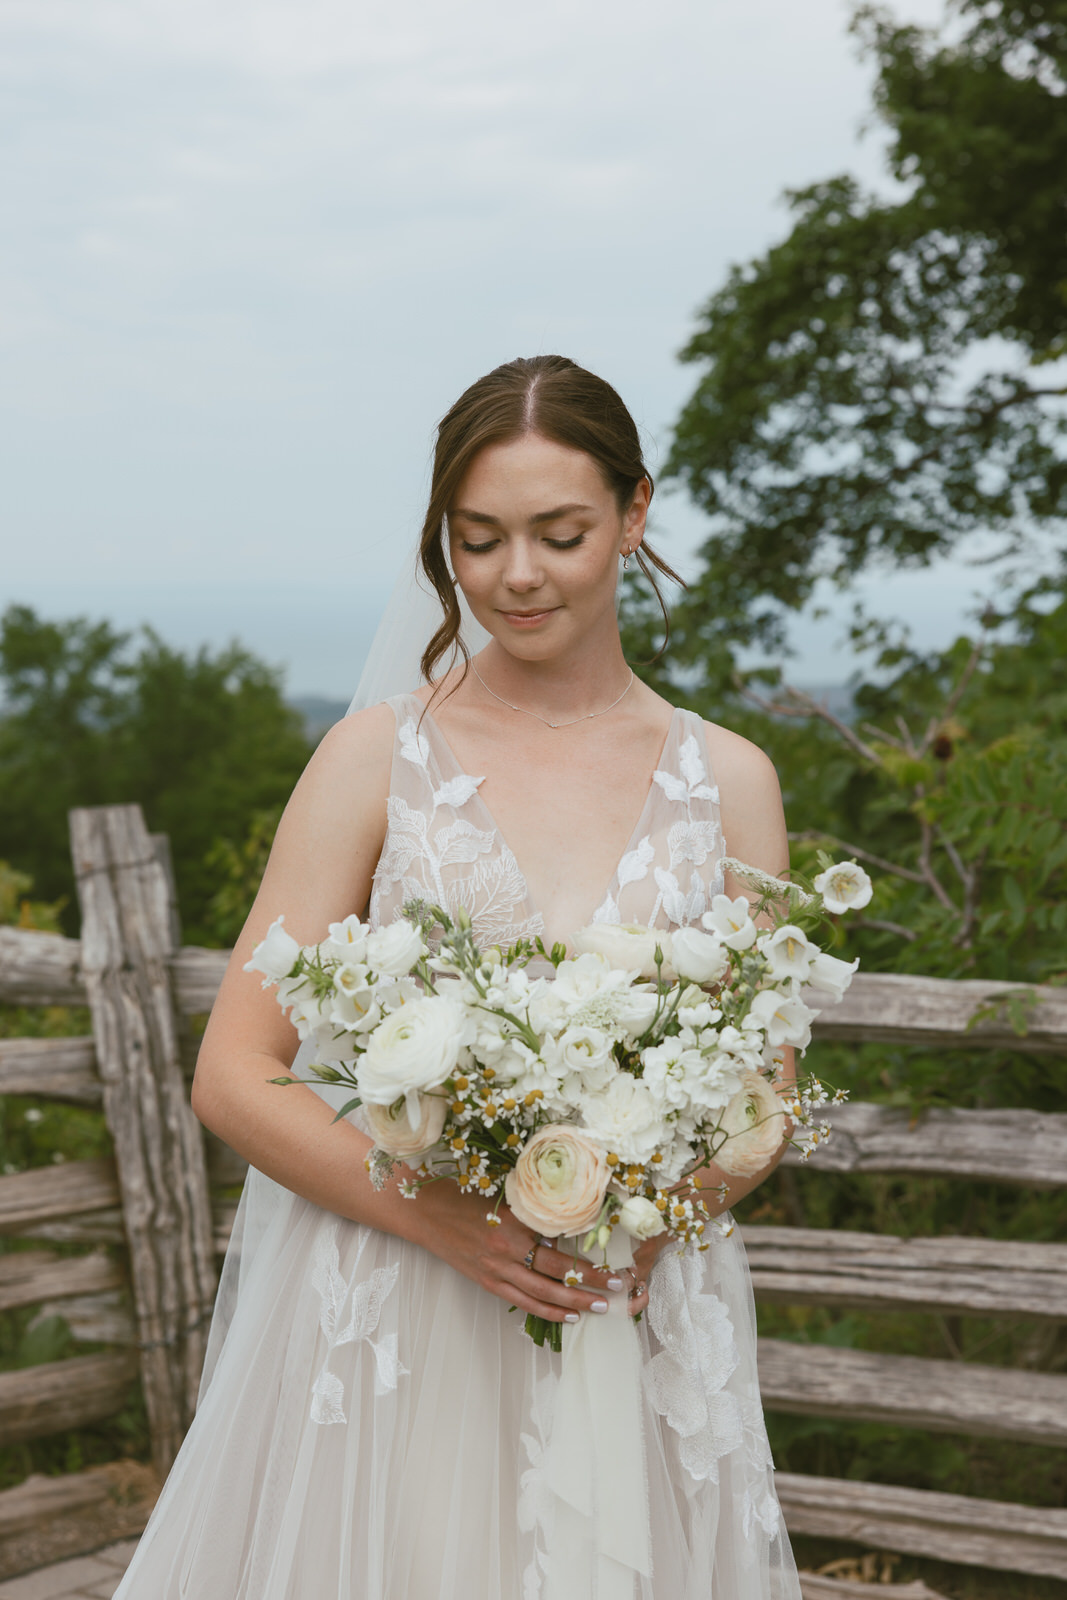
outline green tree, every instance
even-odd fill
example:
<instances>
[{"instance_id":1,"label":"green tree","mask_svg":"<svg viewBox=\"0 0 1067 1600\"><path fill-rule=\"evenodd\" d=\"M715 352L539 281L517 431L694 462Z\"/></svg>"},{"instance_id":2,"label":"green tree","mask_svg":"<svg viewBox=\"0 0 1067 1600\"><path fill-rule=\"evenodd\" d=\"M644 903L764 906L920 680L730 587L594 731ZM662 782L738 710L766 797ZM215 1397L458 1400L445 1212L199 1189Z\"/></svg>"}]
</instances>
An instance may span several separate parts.
<instances>
[{"instance_id":1,"label":"green tree","mask_svg":"<svg viewBox=\"0 0 1067 1600\"><path fill-rule=\"evenodd\" d=\"M218 885L209 854L219 839L242 840L255 813L279 811L311 752L298 717L283 701L278 674L235 643L216 654L204 649L189 657L172 649L147 628L136 638L85 619L49 623L24 606L11 606L0 620L0 853L32 876L39 895L48 900L64 899L67 927L76 926L66 815L72 806L140 802L151 829L170 835L186 938L205 942L211 931L210 903Z\"/></svg>"},{"instance_id":2,"label":"green tree","mask_svg":"<svg viewBox=\"0 0 1067 1600\"><path fill-rule=\"evenodd\" d=\"M738 643L780 648L788 612L804 604L823 574L844 582L865 564L921 564L978 536L1001 551L1061 538L1067 503L1067 385L1054 359L1067 353L1067 3L1063 0L956 0L946 35L903 25L867 5L855 14L853 27L876 66L875 111L887 135L895 191L889 198L864 192L850 175L833 177L788 195L794 219L790 235L759 259L736 269L707 303L681 359L701 369L698 385L679 419L666 470L713 519L699 579L674 612L672 662L723 683Z\"/></svg>"}]
</instances>

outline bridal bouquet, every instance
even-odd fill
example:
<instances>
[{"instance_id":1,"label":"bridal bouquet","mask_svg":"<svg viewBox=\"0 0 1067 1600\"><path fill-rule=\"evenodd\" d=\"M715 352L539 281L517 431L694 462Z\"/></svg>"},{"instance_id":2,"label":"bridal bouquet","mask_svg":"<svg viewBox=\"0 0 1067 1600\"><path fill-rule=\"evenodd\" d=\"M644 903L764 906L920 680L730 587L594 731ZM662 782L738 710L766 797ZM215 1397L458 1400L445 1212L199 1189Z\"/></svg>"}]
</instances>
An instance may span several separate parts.
<instances>
[{"instance_id":1,"label":"bridal bouquet","mask_svg":"<svg viewBox=\"0 0 1067 1600\"><path fill-rule=\"evenodd\" d=\"M712 1163L725 1175L753 1175L767 1165L785 1138L806 1156L831 1130L817 1115L831 1097L816 1077L783 1077L783 1048L805 1049L817 1010L844 994L856 966L824 951L811 935L833 915L868 903L872 885L862 867L822 859L823 872L807 887L778 880L730 859L724 865L751 889L755 898L716 896L701 925L667 931L635 925L593 924L574 935L573 950L523 940L506 950L478 948L468 915L413 900L396 923L375 930L350 915L315 946L299 946L277 918L245 969L260 972L303 1039L315 1039L314 1079L354 1089L335 1121L359 1108L375 1144L366 1161L372 1182L380 1188L398 1163L405 1165L400 1192L413 1199L424 1184L446 1177L493 1202L486 1219L494 1225L503 1199L523 1223L546 1237L584 1237L583 1249L603 1248L616 1225L637 1241L665 1232L705 1249L708 1214L697 1173ZM539 1342L559 1328L530 1317L526 1327ZM766 911L773 926L759 929L754 920Z\"/></svg>"}]
</instances>

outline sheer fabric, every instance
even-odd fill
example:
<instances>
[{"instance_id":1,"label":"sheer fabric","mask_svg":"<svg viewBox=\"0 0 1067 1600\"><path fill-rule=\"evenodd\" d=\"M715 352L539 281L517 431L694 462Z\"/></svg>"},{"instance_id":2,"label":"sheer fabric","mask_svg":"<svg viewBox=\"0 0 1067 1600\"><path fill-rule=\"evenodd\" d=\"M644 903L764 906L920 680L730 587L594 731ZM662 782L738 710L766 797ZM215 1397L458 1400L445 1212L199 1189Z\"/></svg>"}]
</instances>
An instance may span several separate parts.
<instances>
[{"instance_id":1,"label":"sheer fabric","mask_svg":"<svg viewBox=\"0 0 1067 1600\"><path fill-rule=\"evenodd\" d=\"M800 1600L799 1582L777 1503L756 1375L754 1309L743 1249L735 1233L704 1253L665 1251L652 1274L649 1312L640 1325L597 1317L624 1340L631 1361L644 1527L631 1530L649 1559L604 1547L628 1532L606 1534L612 1466L563 1493L564 1446L611 1419L612 1407L597 1401L578 1429L571 1401L558 1408L564 1364L577 1348L567 1327L563 1357L533 1346L506 1305L416 1246L324 1211L251 1170L224 1267L197 1415L115 1600ZM397 721L387 837L374 882L370 919L388 923L412 894L471 911L480 940L509 942L542 926L516 861L479 795L480 778L463 773L437 726L413 695L391 700ZM595 915L602 920L653 921L666 928L696 919L721 887L722 842L717 799L699 719L676 710L641 816Z\"/></svg>"}]
</instances>

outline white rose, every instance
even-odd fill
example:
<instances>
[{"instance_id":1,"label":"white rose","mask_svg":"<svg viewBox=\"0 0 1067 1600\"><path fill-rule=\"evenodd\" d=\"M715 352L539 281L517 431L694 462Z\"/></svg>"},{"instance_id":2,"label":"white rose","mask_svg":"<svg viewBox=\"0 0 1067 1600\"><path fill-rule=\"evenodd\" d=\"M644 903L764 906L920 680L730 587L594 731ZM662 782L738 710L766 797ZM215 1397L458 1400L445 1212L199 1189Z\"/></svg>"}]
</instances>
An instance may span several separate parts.
<instances>
[{"instance_id":1,"label":"white rose","mask_svg":"<svg viewBox=\"0 0 1067 1600\"><path fill-rule=\"evenodd\" d=\"M715 1152L714 1161L728 1176L753 1176L765 1167L777 1151L783 1140L785 1115L778 1096L771 1086L759 1073L749 1072L744 1075L741 1087L725 1107L720 1120L720 1129L728 1136Z\"/></svg>"},{"instance_id":2,"label":"white rose","mask_svg":"<svg viewBox=\"0 0 1067 1600\"><path fill-rule=\"evenodd\" d=\"M873 886L869 877L862 867L853 861L848 861L832 866L815 878L813 886L818 894L822 896L825 909L832 913L842 913L848 910L862 908L870 902L873 892Z\"/></svg>"},{"instance_id":3,"label":"white rose","mask_svg":"<svg viewBox=\"0 0 1067 1600\"><path fill-rule=\"evenodd\" d=\"M728 948L739 952L749 948L756 939L756 928L750 914L750 904L743 895L732 900L723 893L713 896L712 909L702 916L702 926L711 933L717 934Z\"/></svg>"},{"instance_id":4,"label":"white rose","mask_svg":"<svg viewBox=\"0 0 1067 1600\"><path fill-rule=\"evenodd\" d=\"M282 914L270 927L264 940L255 946L251 958L245 965L243 971L259 971L265 975L264 988L270 983L276 983L290 975L301 951L301 946L283 928L284 918Z\"/></svg>"},{"instance_id":5,"label":"white rose","mask_svg":"<svg viewBox=\"0 0 1067 1600\"><path fill-rule=\"evenodd\" d=\"M389 977L400 977L408 973L426 949L420 934L407 920L399 919L391 924L373 931L367 934L364 959L376 973Z\"/></svg>"},{"instance_id":6,"label":"white rose","mask_svg":"<svg viewBox=\"0 0 1067 1600\"><path fill-rule=\"evenodd\" d=\"M693 926L683 926L672 934L672 962L678 973L700 985L717 983L729 967L729 955L720 936L705 932Z\"/></svg>"},{"instance_id":7,"label":"white rose","mask_svg":"<svg viewBox=\"0 0 1067 1600\"><path fill-rule=\"evenodd\" d=\"M859 964L858 958L850 963L821 951L815 955L806 977L806 985L812 989L832 995L835 999L840 1000L851 983L852 976Z\"/></svg>"},{"instance_id":8,"label":"white rose","mask_svg":"<svg viewBox=\"0 0 1067 1600\"><path fill-rule=\"evenodd\" d=\"M462 1007L442 996L430 996L409 1003L388 1014L370 1036L358 1070L359 1092L365 1103L389 1106L402 1096L438 1086L453 1072L465 1040L467 1020Z\"/></svg>"},{"instance_id":9,"label":"white rose","mask_svg":"<svg viewBox=\"0 0 1067 1600\"><path fill-rule=\"evenodd\" d=\"M643 978L656 977L655 951L660 950L664 971L670 971L672 937L669 933L640 924L595 923L582 929L571 938L572 947L579 954L597 954L606 958L614 968L638 972Z\"/></svg>"},{"instance_id":10,"label":"white rose","mask_svg":"<svg viewBox=\"0 0 1067 1600\"><path fill-rule=\"evenodd\" d=\"M588 1134L568 1124L545 1125L531 1136L505 1181L505 1201L522 1224L548 1237L579 1234L593 1225L602 1209L609 1173L604 1151Z\"/></svg>"},{"instance_id":11,"label":"white rose","mask_svg":"<svg viewBox=\"0 0 1067 1600\"><path fill-rule=\"evenodd\" d=\"M773 1049L785 1044L804 1049L810 1043L811 1033L810 1024L816 1014L801 999L773 990L763 990L755 996L744 1022L745 1029L759 1029L765 1032L768 1043Z\"/></svg>"},{"instance_id":12,"label":"white rose","mask_svg":"<svg viewBox=\"0 0 1067 1600\"><path fill-rule=\"evenodd\" d=\"M442 1091L399 1098L390 1105L366 1104L363 1109L370 1132L379 1146L391 1155L404 1160L422 1155L436 1144L441 1135L447 1117L447 1099ZM415 1103L415 1116L412 1122L412 1099Z\"/></svg>"},{"instance_id":13,"label":"white rose","mask_svg":"<svg viewBox=\"0 0 1067 1600\"><path fill-rule=\"evenodd\" d=\"M627 1234L640 1241L647 1240L665 1231L666 1225L662 1214L653 1202L642 1196L631 1196L620 1207L618 1215L619 1224Z\"/></svg>"},{"instance_id":14,"label":"white rose","mask_svg":"<svg viewBox=\"0 0 1067 1600\"><path fill-rule=\"evenodd\" d=\"M602 1092L588 1100L582 1109L585 1126L603 1145L606 1150L619 1156L624 1162L643 1163L654 1153L664 1133L659 1107L650 1087L626 1072L619 1072Z\"/></svg>"},{"instance_id":15,"label":"white rose","mask_svg":"<svg viewBox=\"0 0 1067 1600\"><path fill-rule=\"evenodd\" d=\"M800 928L790 924L784 924L770 933L761 935L758 941L758 947L766 959L770 976L776 981L788 978L802 980L807 976L817 950Z\"/></svg>"}]
</instances>

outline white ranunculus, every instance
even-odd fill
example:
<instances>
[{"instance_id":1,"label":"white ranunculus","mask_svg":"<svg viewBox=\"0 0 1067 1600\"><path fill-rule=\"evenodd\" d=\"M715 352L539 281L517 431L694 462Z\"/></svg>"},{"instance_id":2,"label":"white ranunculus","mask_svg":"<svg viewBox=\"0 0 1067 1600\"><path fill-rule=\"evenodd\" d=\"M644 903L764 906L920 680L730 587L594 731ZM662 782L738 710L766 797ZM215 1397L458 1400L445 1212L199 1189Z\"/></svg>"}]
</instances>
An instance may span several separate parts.
<instances>
[{"instance_id":1,"label":"white ranunculus","mask_svg":"<svg viewBox=\"0 0 1067 1600\"><path fill-rule=\"evenodd\" d=\"M730 958L721 936L690 926L683 926L672 934L672 959L674 967L680 975L701 985L718 983L728 969Z\"/></svg>"},{"instance_id":2,"label":"white ranunculus","mask_svg":"<svg viewBox=\"0 0 1067 1600\"><path fill-rule=\"evenodd\" d=\"M443 1090L439 1092L402 1096L388 1106L367 1103L363 1108L370 1133L379 1147L401 1160L408 1160L423 1155L437 1143L441 1136L447 1116L447 1099ZM414 1121L412 1121L412 1101L414 1101Z\"/></svg>"},{"instance_id":3,"label":"white ranunculus","mask_svg":"<svg viewBox=\"0 0 1067 1600\"><path fill-rule=\"evenodd\" d=\"M627 971L618 969L604 956L598 953L588 953L564 960L556 970L555 978L548 991L552 1001L568 1010L577 1009L606 995L612 995L627 985Z\"/></svg>"},{"instance_id":4,"label":"white ranunculus","mask_svg":"<svg viewBox=\"0 0 1067 1600\"><path fill-rule=\"evenodd\" d=\"M821 951L816 954L804 981L813 990L832 995L836 999L840 1000L851 983L852 976L859 964L858 958L850 963Z\"/></svg>"},{"instance_id":5,"label":"white ranunculus","mask_svg":"<svg viewBox=\"0 0 1067 1600\"><path fill-rule=\"evenodd\" d=\"M378 974L388 977L400 977L408 973L426 950L420 932L406 920L400 919L367 934L364 960Z\"/></svg>"},{"instance_id":6,"label":"white ranunculus","mask_svg":"<svg viewBox=\"0 0 1067 1600\"><path fill-rule=\"evenodd\" d=\"M522 1150L517 1162L505 1180L505 1200L519 1221L536 1232L551 1238L582 1233L596 1221L603 1205L609 1174L604 1150L589 1134L568 1124L548 1124L533 1134Z\"/></svg>"},{"instance_id":7,"label":"white ranunculus","mask_svg":"<svg viewBox=\"0 0 1067 1600\"><path fill-rule=\"evenodd\" d=\"M842 913L851 909L861 909L870 902L873 892L873 886L867 873L855 861L847 861L833 865L814 879L813 887L822 896L825 909L832 913Z\"/></svg>"},{"instance_id":8,"label":"white ranunculus","mask_svg":"<svg viewBox=\"0 0 1067 1600\"><path fill-rule=\"evenodd\" d=\"M401 1096L431 1089L441 1084L453 1072L464 1044L468 1025L463 1008L446 997L428 996L400 1007L386 1016L370 1036L358 1069L359 1093L366 1104L391 1105Z\"/></svg>"},{"instance_id":9,"label":"white ranunculus","mask_svg":"<svg viewBox=\"0 0 1067 1600\"><path fill-rule=\"evenodd\" d=\"M615 924L606 922L592 924L578 931L571 939L572 948L579 954L597 954L605 957L613 967L637 973L646 978L656 977L655 951L659 948L665 972L670 969L672 936L665 931L638 924Z\"/></svg>"},{"instance_id":10,"label":"white ranunculus","mask_svg":"<svg viewBox=\"0 0 1067 1600\"><path fill-rule=\"evenodd\" d=\"M553 1043L558 1062L563 1071L581 1073L609 1064L612 1060L611 1041L602 1033L590 1027L567 1028Z\"/></svg>"},{"instance_id":11,"label":"white ranunculus","mask_svg":"<svg viewBox=\"0 0 1067 1600\"><path fill-rule=\"evenodd\" d=\"M650 1158L663 1136L662 1118L659 1105L649 1085L624 1072L619 1072L603 1091L587 1100L583 1107L583 1118L586 1128L599 1140L606 1150L628 1163L642 1163Z\"/></svg>"},{"instance_id":12,"label":"white ranunculus","mask_svg":"<svg viewBox=\"0 0 1067 1600\"><path fill-rule=\"evenodd\" d=\"M283 929L284 915L280 915L270 927L264 940L255 946L251 957L242 970L264 974L266 984L277 982L289 976L301 951L301 946Z\"/></svg>"},{"instance_id":13,"label":"white ranunculus","mask_svg":"<svg viewBox=\"0 0 1067 1600\"><path fill-rule=\"evenodd\" d=\"M811 1022L816 1014L801 1000L779 991L768 989L756 994L743 1024L746 1029L760 1029L765 1033L768 1044L773 1048L783 1045L790 1045L802 1049L806 1048L811 1038Z\"/></svg>"},{"instance_id":14,"label":"white ranunculus","mask_svg":"<svg viewBox=\"0 0 1067 1600\"><path fill-rule=\"evenodd\" d=\"M800 928L790 924L784 924L770 933L759 935L758 947L767 961L769 974L776 982L785 979L805 980L817 950Z\"/></svg>"},{"instance_id":15,"label":"white ranunculus","mask_svg":"<svg viewBox=\"0 0 1067 1600\"><path fill-rule=\"evenodd\" d=\"M732 1176L753 1176L765 1167L781 1145L785 1128L785 1115L777 1093L758 1072L745 1073L740 1089L724 1108L719 1127L729 1136L716 1150L714 1159L722 1171Z\"/></svg>"},{"instance_id":16,"label":"white ranunculus","mask_svg":"<svg viewBox=\"0 0 1067 1600\"><path fill-rule=\"evenodd\" d=\"M662 1213L652 1201L643 1196L630 1196L620 1207L618 1215L618 1223L628 1235L640 1241L654 1237L665 1231L666 1225Z\"/></svg>"},{"instance_id":17,"label":"white ranunculus","mask_svg":"<svg viewBox=\"0 0 1067 1600\"><path fill-rule=\"evenodd\" d=\"M357 962L362 961L368 928L354 913L340 921L328 925L328 937L320 946L320 953L323 960L331 959L343 962Z\"/></svg>"},{"instance_id":18,"label":"white ranunculus","mask_svg":"<svg viewBox=\"0 0 1067 1600\"><path fill-rule=\"evenodd\" d=\"M743 895L731 900L726 894L718 894L713 897L711 910L702 916L703 927L710 933L717 935L729 949L737 951L748 949L755 941L757 929L750 914L751 909L748 901Z\"/></svg>"}]
</instances>

